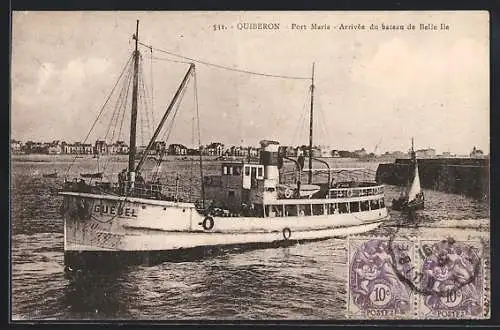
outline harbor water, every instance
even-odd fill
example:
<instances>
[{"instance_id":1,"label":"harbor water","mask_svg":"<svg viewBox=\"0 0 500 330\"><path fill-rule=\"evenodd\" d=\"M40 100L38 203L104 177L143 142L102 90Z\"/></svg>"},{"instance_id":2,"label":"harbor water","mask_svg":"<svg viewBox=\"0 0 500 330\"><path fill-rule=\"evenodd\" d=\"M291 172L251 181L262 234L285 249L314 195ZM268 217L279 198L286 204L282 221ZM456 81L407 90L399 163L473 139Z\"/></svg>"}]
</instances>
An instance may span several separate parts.
<instances>
[{"instance_id":1,"label":"harbor water","mask_svg":"<svg viewBox=\"0 0 500 330\"><path fill-rule=\"evenodd\" d=\"M246 250L228 250L215 255L186 261L170 262L147 266L131 266L115 271L88 271L69 273L64 271L63 254L63 223L58 211L63 199L55 194L63 183L65 172L73 158L60 156L20 156L12 160L11 181L11 227L12 319L17 320L51 319L56 320L117 320L240 319L248 320L271 319L318 319L329 320L346 318L347 280L347 238L333 239L274 248ZM380 228L361 237L387 236L397 228L396 237L438 238L479 239L485 243L484 257L489 256L489 204L469 197L424 189L426 201L425 210L419 212L411 224L401 227L406 221L399 212L391 211L391 220ZM199 166L189 166L190 161L173 159L162 164L162 173L180 173L181 177L199 170ZM96 171L96 160L86 156L70 169L69 177L77 176L81 173ZM108 158L108 165L116 168L116 173L127 165L126 158ZM386 198L387 204L400 193L400 187L386 186ZM203 170L208 174L216 174L221 162L206 162ZM348 165L376 169L378 163L355 163ZM196 185L200 181L187 181L180 179L179 184L185 188ZM58 178L47 178L42 175L58 171ZM185 189L188 195L195 196L197 192ZM106 163L102 158L100 166Z\"/></svg>"}]
</instances>

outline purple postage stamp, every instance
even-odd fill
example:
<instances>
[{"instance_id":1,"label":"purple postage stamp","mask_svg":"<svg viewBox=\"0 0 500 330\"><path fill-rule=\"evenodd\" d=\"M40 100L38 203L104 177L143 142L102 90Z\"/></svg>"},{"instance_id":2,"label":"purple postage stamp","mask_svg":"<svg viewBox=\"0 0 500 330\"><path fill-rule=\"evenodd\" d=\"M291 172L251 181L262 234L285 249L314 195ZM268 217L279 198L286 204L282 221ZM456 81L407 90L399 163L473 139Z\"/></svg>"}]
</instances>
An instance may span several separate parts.
<instances>
[{"instance_id":1,"label":"purple postage stamp","mask_svg":"<svg viewBox=\"0 0 500 330\"><path fill-rule=\"evenodd\" d=\"M487 259L483 257L483 249L480 241L456 241L452 238L441 240L423 240L419 241L417 257L418 268L421 274L418 285L419 289L419 318L426 319L472 319L489 317L488 278L486 269L488 268Z\"/></svg>"},{"instance_id":2,"label":"purple postage stamp","mask_svg":"<svg viewBox=\"0 0 500 330\"><path fill-rule=\"evenodd\" d=\"M348 239L348 282L347 317L361 319L475 319L490 318L489 277L489 262L484 251L485 245L480 240L469 240L457 241L453 238L440 239L416 239L368 238Z\"/></svg>"},{"instance_id":3,"label":"purple postage stamp","mask_svg":"<svg viewBox=\"0 0 500 330\"><path fill-rule=\"evenodd\" d=\"M348 282L347 317L351 319L403 319L414 318L415 308L417 301L414 291L400 280L400 276L411 271L413 265L415 246L415 242L407 240L399 240L391 241L387 238L368 238L364 239L348 239Z\"/></svg>"}]
</instances>

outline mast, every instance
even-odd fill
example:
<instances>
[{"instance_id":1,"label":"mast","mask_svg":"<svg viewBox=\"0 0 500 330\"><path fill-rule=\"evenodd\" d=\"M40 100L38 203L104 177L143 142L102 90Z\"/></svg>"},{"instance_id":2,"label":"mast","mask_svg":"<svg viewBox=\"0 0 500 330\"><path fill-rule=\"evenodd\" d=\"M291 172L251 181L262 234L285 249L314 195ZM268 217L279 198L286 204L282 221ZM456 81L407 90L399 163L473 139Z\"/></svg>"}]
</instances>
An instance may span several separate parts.
<instances>
[{"instance_id":1,"label":"mast","mask_svg":"<svg viewBox=\"0 0 500 330\"><path fill-rule=\"evenodd\" d=\"M414 139L412 136L411 141L410 160L408 167L408 176L407 185L408 189L407 194L409 194L410 188L410 186L414 179L414 174L416 163L416 156L414 150Z\"/></svg>"},{"instance_id":2,"label":"mast","mask_svg":"<svg viewBox=\"0 0 500 330\"><path fill-rule=\"evenodd\" d=\"M133 82L132 105L131 115L130 138L129 161L128 167L130 175L130 181L132 185L135 180L135 167L136 145L136 132L137 112L138 78L138 63L139 59L138 42L138 36L139 20L137 20L136 27L136 32L134 36L135 42L134 58L133 77Z\"/></svg>"},{"instance_id":3,"label":"mast","mask_svg":"<svg viewBox=\"0 0 500 330\"><path fill-rule=\"evenodd\" d=\"M314 61L313 63L312 69L311 86L311 97L310 110L310 114L309 145L309 164L308 183L311 184L312 182L312 160L313 154L312 156L313 140L313 113L314 91Z\"/></svg>"}]
</instances>

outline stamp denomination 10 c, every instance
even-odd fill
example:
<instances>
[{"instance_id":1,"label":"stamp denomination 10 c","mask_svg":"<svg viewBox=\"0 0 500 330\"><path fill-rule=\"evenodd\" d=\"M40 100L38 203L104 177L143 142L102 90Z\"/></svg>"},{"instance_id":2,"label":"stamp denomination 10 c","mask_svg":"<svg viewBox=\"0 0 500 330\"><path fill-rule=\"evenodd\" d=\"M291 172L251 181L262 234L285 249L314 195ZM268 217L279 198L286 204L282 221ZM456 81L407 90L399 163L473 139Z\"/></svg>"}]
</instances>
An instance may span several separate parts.
<instances>
[{"instance_id":1,"label":"stamp denomination 10 c","mask_svg":"<svg viewBox=\"0 0 500 330\"><path fill-rule=\"evenodd\" d=\"M456 241L452 238L440 240L395 239L383 237L348 239L348 282L347 317L351 319L468 319L489 317L489 297L487 277L487 258L483 257L482 243L478 241Z\"/></svg>"}]
</instances>

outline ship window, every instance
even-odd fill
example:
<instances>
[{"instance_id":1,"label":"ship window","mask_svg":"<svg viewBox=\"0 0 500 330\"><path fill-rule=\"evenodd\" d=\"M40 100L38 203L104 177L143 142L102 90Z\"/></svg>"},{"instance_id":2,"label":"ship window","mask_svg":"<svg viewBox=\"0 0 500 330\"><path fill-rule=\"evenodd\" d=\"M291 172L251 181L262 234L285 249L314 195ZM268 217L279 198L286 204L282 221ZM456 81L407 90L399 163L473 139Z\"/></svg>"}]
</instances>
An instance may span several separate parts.
<instances>
[{"instance_id":1,"label":"ship window","mask_svg":"<svg viewBox=\"0 0 500 330\"><path fill-rule=\"evenodd\" d=\"M379 209L379 200L377 199L373 200L370 201L370 206L371 210L374 210Z\"/></svg>"},{"instance_id":2,"label":"ship window","mask_svg":"<svg viewBox=\"0 0 500 330\"><path fill-rule=\"evenodd\" d=\"M380 208L384 208L385 207L384 198L381 198L380 201Z\"/></svg>"},{"instance_id":3,"label":"ship window","mask_svg":"<svg viewBox=\"0 0 500 330\"><path fill-rule=\"evenodd\" d=\"M338 208L337 203L332 203L334 204L329 204L329 208L330 212L328 213L333 214L338 214L339 212Z\"/></svg>"},{"instance_id":4,"label":"ship window","mask_svg":"<svg viewBox=\"0 0 500 330\"><path fill-rule=\"evenodd\" d=\"M360 207L361 211L369 211L369 201L361 201L360 203Z\"/></svg>"},{"instance_id":5,"label":"ship window","mask_svg":"<svg viewBox=\"0 0 500 330\"><path fill-rule=\"evenodd\" d=\"M282 207L284 205L267 205L265 209L266 217L281 217L283 216Z\"/></svg>"},{"instance_id":6,"label":"ship window","mask_svg":"<svg viewBox=\"0 0 500 330\"><path fill-rule=\"evenodd\" d=\"M235 195L235 191L233 190L229 190L228 193L228 197L234 197Z\"/></svg>"},{"instance_id":7,"label":"ship window","mask_svg":"<svg viewBox=\"0 0 500 330\"><path fill-rule=\"evenodd\" d=\"M250 174L250 167L245 167L245 176L249 176Z\"/></svg>"},{"instance_id":8,"label":"ship window","mask_svg":"<svg viewBox=\"0 0 500 330\"><path fill-rule=\"evenodd\" d=\"M350 202L350 212L358 212L360 211L360 207L359 202Z\"/></svg>"},{"instance_id":9,"label":"ship window","mask_svg":"<svg viewBox=\"0 0 500 330\"><path fill-rule=\"evenodd\" d=\"M264 216L263 215L263 205L261 204L254 204L254 206L255 216L260 217Z\"/></svg>"},{"instance_id":10,"label":"ship window","mask_svg":"<svg viewBox=\"0 0 500 330\"><path fill-rule=\"evenodd\" d=\"M297 216L297 206L295 205L285 205L285 215L288 216Z\"/></svg>"},{"instance_id":11,"label":"ship window","mask_svg":"<svg viewBox=\"0 0 500 330\"><path fill-rule=\"evenodd\" d=\"M232 175L233 173L233 167L230 166L229 169L229 175Z\"/></svg>"},{"instance_id":12,"label":"ship window","mask_svg":"<svg viewBox=\"0 0 500 330\"><path fill-rule=\"evenodd\" d=\"M261 178L263 176L262 171L262 167L260 167L258 168L258 172L257 176Z\"/></svg>"},{"instance_id":13,"label":"ship window","mask_svg":"<svg viewBox=\"0 0 500 330\"><path fill-rule=\"evenodd\" d=\"M302 216L310 216L311 214L311 205L309 204L307 205L299 205L299 215Z\"/></svg>"},{"instance_id":14,"label":"ship window","mask_svg":"<svg viewBox=\"0 0 500 330\"><path fill-rule=\"evenodd\" d=\"M281 217L283 216L283 205L273 205L272 208L273 212L275 212L276 216Z\"/></svg>"},{"instance_id":15,"label":"ship window","mask_svg":"<svg viewBox=\"0 0 500 330\"><path fill-rule=\"evenodd\" d=\"M314 204L313 203L312 208L313 215L323 215L324 213L324 205L322 204Z\"/></svg>"},{"instance_id":16,"label":"ship window","mask_svg":"<svg viewBox=\"0 0 500 330\"><path fill-rule=\"evenodd\" d=\"M348 203L338 203L339 213L348 213Z\"/></svg>"},{"instance_id":17,"label":"ship window","mask_svg":"<svg viewBox=\"0 0 500 330\"><path fill-rule=\"evenodd\" d=\"M238 176L241 174L241 168L239 167L234 167L234 170L233 175Z\"/></svg>"},{"instance_id":18,"label":"ship window","mask_svg":"<svg viewBox=\"0 0 500 330\"><path fill-rule=\"evenodd\" d=\"M251 168L251 174L252 172L251 176L254 177L256 176L256 168L254 167Z\"/></svg>"},{"instance_id":19,"label":"ship window","mask_svg":"<svg viewBox=\"0 0 500 330\"><path fill-rule=\"evenodd\" d=\"M228 171L227 167L225 166L223 166L223 174L226 175L227 175Z\"/></svg>"}]
</instances>

